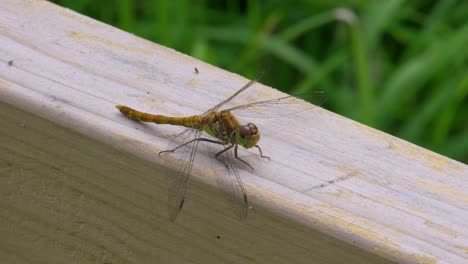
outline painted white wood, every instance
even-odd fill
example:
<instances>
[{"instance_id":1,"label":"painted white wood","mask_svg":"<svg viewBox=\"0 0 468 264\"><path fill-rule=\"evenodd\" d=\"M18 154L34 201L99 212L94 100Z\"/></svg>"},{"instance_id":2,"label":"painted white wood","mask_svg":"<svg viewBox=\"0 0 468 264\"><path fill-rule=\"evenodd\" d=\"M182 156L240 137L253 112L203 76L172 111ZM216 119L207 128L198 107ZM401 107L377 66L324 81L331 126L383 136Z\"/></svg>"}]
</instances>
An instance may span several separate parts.
<instances>
[{"instance_id":1,"label":"painted white wood","mask_svg":"<svg viewBox=\"0 0 468 264\"><path fill-rule=\"evenodd\" d=\"M468 256L468 166L319 108L280 118L262 119L239 118L257 124L263 136L259 144L272 161L260 159L255 151L241 151L241 155L256 168L253 172L240 165L239 170L251 202L248 218L244 221L237 220L218 183L223 172L212 167L215 162L210 154L202 151L195 166L186 203L179 218L173 223L168 220L166 206L168 171L177 169L181 164L170 156L158 157L156 153L166 148L169 138L181 130L174 127L134 122L121 115L113 105L123 104L145 111L175 116L201 113L237 90L248 80L57 6L45 1L3 0L0 11L0 152L0 258L9 263L351 263L382 263L394 261L408 263L463 263ZM250 93L238 99L238 103L282 96L275 90L257 83ZM298 109L311 107L303 102Z\"/></svg>"}]
</instances>

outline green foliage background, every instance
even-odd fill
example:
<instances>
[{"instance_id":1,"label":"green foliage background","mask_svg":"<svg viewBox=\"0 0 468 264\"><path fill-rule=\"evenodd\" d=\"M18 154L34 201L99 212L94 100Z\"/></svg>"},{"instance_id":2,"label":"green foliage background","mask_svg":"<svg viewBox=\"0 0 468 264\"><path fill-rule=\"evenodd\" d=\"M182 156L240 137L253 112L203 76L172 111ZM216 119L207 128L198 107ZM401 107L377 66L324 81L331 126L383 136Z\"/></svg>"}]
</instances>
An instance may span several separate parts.
<instances>
[{"instance_id":1,"label":"green foliage background","mask_svg":"<svg viewBox=\"0 0 468 264\"><path fill-rule=\"evenodd\" d=\"M466 163L468 158L468 1L461 0L427 1L420 0L360 1L343 0L331 1L322 0L271 1L199 0L57 0L53 2L158 43L172 48L212 64L251 78L264 70L268 71L262 82L290 93L306 94L315 89L324 90L328 97L325 107L335 112Z\"/></svg>"}]
</instances>

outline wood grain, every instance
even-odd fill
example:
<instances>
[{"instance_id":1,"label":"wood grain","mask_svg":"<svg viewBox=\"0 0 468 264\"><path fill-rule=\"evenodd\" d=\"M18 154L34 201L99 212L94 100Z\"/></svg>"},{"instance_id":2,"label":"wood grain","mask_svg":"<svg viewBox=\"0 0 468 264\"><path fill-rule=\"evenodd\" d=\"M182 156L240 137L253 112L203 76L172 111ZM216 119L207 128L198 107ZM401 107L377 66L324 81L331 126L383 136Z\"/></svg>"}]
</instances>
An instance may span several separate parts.
<instances>
[{"instance_id":1,"label":"wood grain","mask_svg":"<svg viewBox=\"0 0 468 264\"><path fill-rule=\"evenodd\" d=\"M158 157L156 153L166 148L171 136L181 131L174 127L143 124L126 119L113 106L123 104L144 111L176 116L201 113L236 91L249 80L44 1L3 0L0 12L0 201L0 258L6 263L391 263L463 263L468 256L468 166L319 108L282 118L260 119L240 118L243 122L254 121L262 134L260 145L271 161L260 159L254 151L242 151L241 156L255 166L254 172L239 165L239 170L251 202L248 219L238 222L218 182L223 173L211 167L215 161L208 152L201 151L190 183L187 204L174 224L167 217L167 177L181 163L170 156ZM237 103L273 98L283 94L257 83L249 93L238 99ZM311 107L305 102L297 108Z\"/></svg>"}]
</instances>

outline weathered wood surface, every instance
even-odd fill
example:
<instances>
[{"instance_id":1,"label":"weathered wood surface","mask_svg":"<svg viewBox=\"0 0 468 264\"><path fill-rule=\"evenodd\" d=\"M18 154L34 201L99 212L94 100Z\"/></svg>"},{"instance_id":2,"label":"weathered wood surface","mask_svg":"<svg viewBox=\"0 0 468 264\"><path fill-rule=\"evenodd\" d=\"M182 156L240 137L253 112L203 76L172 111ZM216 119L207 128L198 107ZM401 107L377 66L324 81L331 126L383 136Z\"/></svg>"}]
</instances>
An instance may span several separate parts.
<instances>
[{"instance_id":1,"label":"weathered wood surface","mask_svg":"<svg viewBox=\"0 0 468 264\"><path fill-rule=\"evenodd\" d=\"M255 172L238 166L252 205L246 221L238 221L216 182L220 172L209 168L212 156L201 152L189 188L189 198L175 223L168 221L166 206L168 172L180 165L169 157L157 157L156 153L166 147L169 137L178 131L172 127L136 123L125 118L113 107L118 103L147 111L173 115L200 113L241 87L248 80L44 1L3 0L0 15L0 258L3 263L379 263L392 262L419 263L463 263L468 257L468 167L462 164L319 108L283 118L255 120L262 133L261 145L272 161L261 160L256 153L242 151L241 155L255 166ZM276 90L257 84L255 97L238 100L263 99L279 95Z\"/></svg>"}]
</instances>

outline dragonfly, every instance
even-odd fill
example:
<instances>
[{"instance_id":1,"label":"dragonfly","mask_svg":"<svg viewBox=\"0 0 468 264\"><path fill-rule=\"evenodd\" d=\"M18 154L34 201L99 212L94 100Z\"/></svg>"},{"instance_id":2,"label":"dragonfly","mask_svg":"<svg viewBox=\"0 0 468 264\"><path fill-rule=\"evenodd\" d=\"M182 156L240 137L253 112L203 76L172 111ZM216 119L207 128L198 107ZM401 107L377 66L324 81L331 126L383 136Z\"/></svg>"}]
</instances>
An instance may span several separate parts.
<instances>
[{"instance_id":1,"label":"dragonfly","mask_svg":"<svg viewBox=\"0 0 468 264\"><path fill-rule=\"evenodd\" d=\"M200 142L204 142L224 147L213 156L224 165L226 172L225 181L228 194L239 219L245 219L248 213L249 205L248 197L234 160L238 160L253 171L253 167L238 155L239 146L245 149L257 149L260 157L269 160L268 156L264 155L258 143L260 139L260 131L254 123L241 124L235 114L247 110L256 117L258 113L272 118L271 111L262 111L258 109L275 109L282 117L291 112L291 105L298 104L301 100L290 95L277 98L258 101L223 109L228 103L254 85L264 75L261 74L246 84L236 92L202 114L183 117L173 117L143 112L123 105L116 105L117 109L128 118L138 121L187 127L176 138L184 138L186 141L170 149L159 152L158 154L179 152L180 159L183 160L183 166L170 177L168 196L168 209L170 221L175 221L183 207L188 183ZM324 96L315 96L318 100L318 106L323 102ZM302 110L292 110L293 114ZM234 155L232 158L232 150Z\"/></svg>"}]
</instances>

